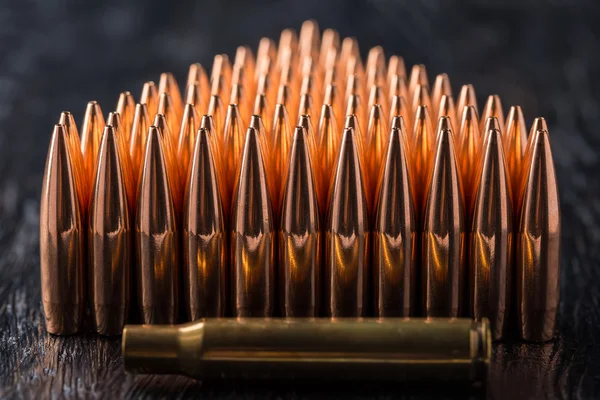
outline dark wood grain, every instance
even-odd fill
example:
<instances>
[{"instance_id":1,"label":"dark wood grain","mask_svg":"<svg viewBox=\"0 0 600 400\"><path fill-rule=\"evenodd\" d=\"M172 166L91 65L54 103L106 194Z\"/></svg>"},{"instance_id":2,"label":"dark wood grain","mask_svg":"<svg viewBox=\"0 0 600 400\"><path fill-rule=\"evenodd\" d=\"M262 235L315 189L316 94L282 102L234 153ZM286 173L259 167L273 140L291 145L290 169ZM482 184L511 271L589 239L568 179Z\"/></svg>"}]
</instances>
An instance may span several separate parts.
<instances>
[{"instance_id":1,"label":"dark wood grain","mask_svg":"<svg viewBox=\"0 0 600 400\"><path fill-rule=\"evenodd\" d=\"M311 385L203 383L180 377L133 377L123 372L119 340L86 335L61 338L46 335L40 305L38 232L39 194L43 167L51 129L61 110L71 110L80 121L87 101L96 98L108 113L115 105L120 90L139 92L144 81L158 78L159 73L170 69L182 81L189 63L199 61L208 66L215 52L233 53L237 44L256 44L262 35L276 38L281 28L296 26L307 17L317 18L322 27L338 28L342 35L356 35L365 51L370 45L381 44L388 54L401 53L409 64L423 61L431 74L448 72L456 92L462 83L474 83L481 104L487 94L498 93L506 106L520 103L530 124L535 116L545 116L549 124L559 183L563 221L561 302L558 340L545 344L506 343L495 345L488 397L494 399L541 398L598 398L600 392L600 181L598 177L600 141L600 6L591 0L571 1L431 1L369 0L357 2L310 0L264 1L254 6L242 1L224 1L204 6L191 1L175 4L157 1L122 1L93 6L87 2L14 2L0 8L0 237L0 398L294 398L324 397L384 398L418 395L401 387L382 390L376 388L348 389L333 384L318 388ZM464 397L463 392L441 391L437 395Z\"/></svg>"}]
</instances>

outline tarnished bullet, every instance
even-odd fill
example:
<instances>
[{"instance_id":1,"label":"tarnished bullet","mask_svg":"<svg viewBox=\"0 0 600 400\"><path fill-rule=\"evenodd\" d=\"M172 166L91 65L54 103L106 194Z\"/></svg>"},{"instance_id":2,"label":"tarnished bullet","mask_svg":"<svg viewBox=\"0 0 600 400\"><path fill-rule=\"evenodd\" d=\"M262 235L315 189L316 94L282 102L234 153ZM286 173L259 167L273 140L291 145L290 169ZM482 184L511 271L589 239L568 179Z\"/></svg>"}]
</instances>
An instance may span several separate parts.
<instances>
[{"instance_id":1,"label":"tarnished bullet","mask_svg":"<svg viewBox=\"0 0 600 400\"><path fill-rule=\"evenodd\" d=\"M168 94L170 100L176 116L180 121L183 111L183 103L180 90L178 85L172 73L167 72L161 74L160 77L158 90L159 96L159 109L158 113L162 113L168 116L169 113L165 111L167 110L160 111L160 95L164 93ZM177 132L179 131L178 127L173 132Z\"/></svg>"},{"instance_id":2,"label":"tarnished bullet","mask_svg":"<svg viewBox=\"0 0 600 400\"><path fill-rule=\"evenodd\" d=\"M313 161L315 163L320 163L319 174L315 174L318 185L318 190L319 208L323 218L327 212L329 190L335 169L339 150L341 142L341 137L340 132L337 127L336 116L331 105L323 104L318 129L318 144L319 158Z\"/></svg>"},{"instance_id":3,"label":"tarnished bullet","mask_svg":"<svg viewBox=\"0 0 600 400\"><path fill-rule=\"evenodd\" d=\"M487 100L481 116L480 125L482 132L488 132L483 130L485 125L488 118L493 117L497 119L499 127L501 132L504 132L504 115L500 98L498 95L490 95Z\"/></svg>"},{"instance_id":4,"label":"tarnished bullet","mask_svg":"<svg viewBox=\"0 0 600 400\"><path fill-rule=\"evenodd\" d=\"M217 166L214 160L214 148L207 130L201 128L198 132L191 161L183 212L183 276L182 289L186 318L191 321L208 317L223 317L226 310L226 298L227 254L225 220L221 194L218 182Z\"/></svg>"},{"instance_id":5,"label":"tarnished bullet","mask_svg":"<svg viewBox=\"0 0 600 400\"><path fill-rule=\"evenodd\" d=\"M459 119L463 114L465 106L473 106L475 111L478 115L478 109L476 96L474 87L470 84L462 86L458 96L457 105L457 112Z\"/></svg>"},{"instance_id":6,"label":"tarnished bullet","mask_svg":"<svg viewBox=\"0 0 600 400\"><path fill-rule=\"evenodd\" d=\"M425 385L439 384L464 385L480 388L485 387L492 350L488 321L476 322L469 319L406 319L402 318L376 319L299 319L294 320L274 319L215 319L175 326L156 326L128 325L123 334L123 352L125 371L136 373L181 374L200 379L297 379L301 381L311 379L326 382L337 380L402 382Z\"/></svg>"},{"instance_id":7,"label":"tarnished bullet","mask_svg":"<svg viewBox=\"0 0 600 400\"><path fill-rule=\"evenodd\" d=\"M478 177L470 235L469 256L470 315L477 320L488 318L491 323L492 338L499 340L506 334L508 317L512 295L513 231L513 219L510 183L505 160L501 132L495 129L486 132L478 170Z\"/></svg>"},{"instance_id":8,"label":"tarnished bullet","mask_svg":"<svg viewBox=\"0 0 600 400\"><path fill-rule=\"evenodd\" d=\"M72 156L73 150L70 145L67 130L64 125L55 125L48 153L42 188L40 211L40 256L42 300L46 323L46 328L49 333L59 335L73 334L79 331L82 319L84 303L85 235L84 223L82 217Z\"/></svg>"},{"instance_id":9,"label":"tarnished bullet","mask_svg":"<svg viewBox=\"0 0 600 400\"><path fill-rule=\"evenodd\" d=\"M89 202L91 191L91 186L90 181L86 179L87 176L81 148L82 148L78 131L73 115L69 112L62 112L59 119L58 124L63 126L68 143L68 147L70 152L70 159L73 177L78 194L77 198L79 202L82 220L85 224L87 220L87 213L89 206ZM58 129L55 125L55 131Z\"/></svg>"},{"instance_id":10,"label":"tarnished bullet","mask_svg":"<svg viewBox=\"0 0 600 400\"><path fill-rule=\"evenodd\" d=\"M453 135L450 130L443 130L438 133L434 161L432 167L423 221L422 246L422 258L423 310L426 317L457 317L462 315L464 309L463 305L466 295L465 246L466 242L464 208L459 170L456 158Z\"/></svg>"},{"instance_id":11,"label":"tarnished bullet","mask_svg":"<svg viewBox=\"0 0 600 400\"><path fill-rule=\"evenodd\" d=\"M200 119L195 108L192 104L186 104L184 108L176 154L176 158L180 166L180 175L182 179L182 187L185 187L187 180L189 169L190 158L193 151L196 140L196 134L200 123Z\"/></svg>"},{"instance_id":12,"label":"tarnished bullet","mask_svg":"<svg viewBox=\"0 0 600 400\"><path fill-rule=\"evenodd\" d=\"M175 211L171 191L170 176L163 143L163 137L156 126L151 126L148 133L146 148L138 192L138 201L135 224L135 232L137 291L137 299L143 324L174 324L177 320L179 293L179 242Z\"/></svg>"},{"instance_id":13,"label":"tarnished bullet","mask_svg":"<svg viewBox=\"0 0 600 400\"><path fill-rule=\"evenodd\" d=\"M514 209L517 209L520 200L518 197L521 178L522 164L527 142L527 132L524 117L520 106L514 106L510 108L506 122L506 126L503 139L507 165L511 184Z\"/></svg>"},{"instance_id":14,"label":"tarnished bullet","mask_svg":"<svg viewBox=\"0 0 600 400\"><path fill-rule=\"evenodd\" d=\"M266 168L258 130L251 127L247 132L240 167L240 171L232 205L231 230L232 305L234 317L264 317L271 316L275 307L275 239L274 222Z\"/></svg>"},{"instance_id":15,"label":"tarnished bullet","mask_svg":"<svg viewBox=\"0 0 600 400\"><path fill-rule=\"evenodd\" d=\"M436 138L427 107L419 106L415 115L414 126L411 145L411 151L413 159L414 173L413 188L415 192L415 204L417 208L418 215L420 215L425 205L426 193L429 182L431 162L436 146L435 142Z\"/></svg>"},{"instance_id":16,"label":"tarnished bullet","mask_svg":"<svg viewBox=\"0 0 600 400\"><path fill-rule=\"evenodd\" d=\"M324 291L324 303L326 315L333 317L362 317L368 312L369 240L368 209L356 135L354 129L346 129L343 135L334 180L332 185L325 236L326 245Z\"/></svg>"},{"instance_id":17,"label":"tarnished bullet","mask_svg":"<svg viewBox=\"0 0 600 400\"><path fill-rule=\"evenodd\" d=\"M151 124L148 108L146 104L137 104L136 107L133 121L130 141L129 146L129 152L132 169L132 173L136 183L135 187L137 188L137 184L139 183L141 167L143 163L143 158L145 151L146 140L149 128Z\"/></svg>"},{"instance_id":18,"label":"tarnished bullet","mask_svg":"<svg viewBox=\"0 0 600 400\"><path fill-rule=\"evenodd\" d=\"M88 298L92 313L94 330L103 335L120 335L127 319L130 299L130 279L133 257L133 248L132 217L128 198L135 197L135 193L128 193L121 160L129 156L119 143L118 133L114 127L106 125L100 148L90 206L88 236Z\"/></svg>"},{"instance_id":19,"label":"tarnished bullet","mask_svg":"<svg viewBox=\"0 0 600 400\"><path fill-rule=\"evenodd\" d=\"M517 305L520 335L524 340L545 341L553 338L559 301L560 257L560 236L561 224L559 200L556 179L549 138L547 130L537 130L531 134L528 142L526 158L528 162L524 165L522 185L522 200L518 225L516 269L517 273Z\"/></svg>"},{"instance_id":20,"label":"tarnished bullet","mask_svg":"<svg viewBox=\"0 0 600 400\"><path fill-rule=\"evenodd\" d=\"M89 182L93 182L98 150L99 152L105 122L103 114L99 104L95 101L90 101L87 105L82 126L81 135L81 150L83 161L85 168L85 179Z\"/></svg>"},{"instance_id":21,"label":"tarnished bullet","mask_svg":"<svg viewBox=\"0 0 600 400\"><path fill-rule=\"evenodd\" d=\"M463 189L463 192L466 210L466 214L470 215L471 207L475 193L476 178L475 173L480 155L481 144L482 140L480 135L476 108L473 106L466 106L462 113L460 129L457 142L457 151L460 167L460 172Z\"/></svg>"},{"instance_id":22,"label":"tarnished bullet","mask_svg":"<svg viewBox=\"0 0 600 400\"><path fill-rule=\"evenodd\" d=\"M375 315L379 317L407 317L411 315L416 304L417 242L417 222L413 200L410 164L411 160L405 131L393 127L390 133L384 163L379 180L379 190L377 196L375 223L373 230L373 279Z\"/></svg>"},{"instance_id":23,"label":"tarnished bullet","mask_svg":"<svg viewBox=\"0 0 600 400\"><path fill-rule=\"evenodd\" d=\"M140 104L146 104L148 111L148 113L151 117L157 113L158 103L158 91L156 86L154 82L150 81L144 84L140 98Z\"/></svg>"},{"instance_id":24,"label":"tarnished bullet","mask_svg":"<svg viewBox=\"0 0 600 400\"><path fill-rule=\"evenodd\" d=\"M135 109L135 102L133 97L130 92L127 91L120 94L116 108L116 112L120 115L121 121L121 126L123 138L127 144L129 143L134 115Z\"/></svg>"},{"instance_id":25,"label":"tarnished bullet","mask_svg":"<svg viewBox=\"0 0 600 400\"><path fill-rule=\"evenodd\" d=\"M307 141L306 132L303 127L296 127L289 157L289 166L283 192L279 238L279 262L280 302L281 313L285 317L318 317L320 299L321 279L321 244L320 217L317 197L317 193L310 154Z\"/></svg>"}]
</instances>

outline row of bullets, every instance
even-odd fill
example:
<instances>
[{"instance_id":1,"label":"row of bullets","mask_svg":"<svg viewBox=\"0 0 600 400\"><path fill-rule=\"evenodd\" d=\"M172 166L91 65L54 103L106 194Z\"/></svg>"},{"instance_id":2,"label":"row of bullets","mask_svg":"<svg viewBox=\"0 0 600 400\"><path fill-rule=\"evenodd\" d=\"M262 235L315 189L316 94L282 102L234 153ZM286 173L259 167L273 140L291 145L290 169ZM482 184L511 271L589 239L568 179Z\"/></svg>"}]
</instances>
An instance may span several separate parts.
<instances>
[{"instance_id":1,"label":"row of bullets","mask_svg":"<svg viewBox=\"0 0 600 400\"><path fill-rule=\"evenodd\" d=\"M535 120L528 135L521 107L511 107L505 120L500 98L490 95L480 116L473 85L463 85L455 103L448 75L439 74L431 87L424 65L415 65L407 76L403 59L395 55L386 60L382 47L373 47L363 65L356 40L326 29L321 36L316 22L306 21L298 34L286 28L278 42L262 38L255 58L249 47L239 46L232 64L226 55L216 55L209 76L200 64L191 65L183 97L172 73L162 73L159 84L145 83L137 105L129 92L121 93L115 110L105 118L97 101L88 103L79 133L71 113L62 113L51 140L42 190L40 225L42 298L48 332L58 334L78 333L85 318L99 334L120 334L128 317L150 324L223 316L246 317L365 317L489 317L494 339L503 338L513 317L521 338L545 341L553 336L559 295L560 208L547 126L542 117Z\"/></svg>"}]
</instances>

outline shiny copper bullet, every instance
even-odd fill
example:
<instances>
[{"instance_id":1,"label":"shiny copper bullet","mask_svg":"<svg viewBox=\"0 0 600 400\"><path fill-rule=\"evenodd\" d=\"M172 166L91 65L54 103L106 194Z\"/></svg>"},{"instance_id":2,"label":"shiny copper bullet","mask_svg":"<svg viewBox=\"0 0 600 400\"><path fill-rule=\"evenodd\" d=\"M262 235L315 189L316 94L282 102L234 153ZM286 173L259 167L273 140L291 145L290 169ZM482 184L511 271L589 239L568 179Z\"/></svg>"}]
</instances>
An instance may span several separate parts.
<instances>
[{"instance_id":1,"label":"shiny copper bullet","mask_svg":"<svg viewBox=\"0 0 600 400\"><path fill-rule=\"evenodd\" d=\"M452 127L460 128L460 124L457 122L456 115L456 111L452 97L444 94L442 95L440 100L436 107L438 111L437 118L438 122L441 117L449 117Z\"/></svg>"},{"instance_id":2,"label":"shiny copper bullet","mask_svg":"<svg viewBox=\"0 0 600 400\"><path fill-rule=\"evenodd\" d=\"M428 91L427 87L419 84L414 88L412 100L412 109L413 113L416 113L418 107L423 106L427 108L427 110L431 112L433 109L430 97Z\"/></svg>"},{"instance_id":3,"label":"shiny copper bullet","mask_svg":"<svg viewBox=\"0 0 600 400\"><path fill-rule=\"evenodd\" d=\"M98 150L99 152L105 122L100 105L95 101L90 101L87 105L82 126L81 135L81 149L85 171L85 178L87 182L93 182Z\"/></svg>"},{"instance_id":4,"label":"shiny copper bullet","mask_svg":"<svg viewBox=\"0 0 600 400\"><path fill-rule=\"evenodd\" d=\"M467 216L470 215L471 207L475 193L476 178L475 174L480 152L482 139L480 135L479 129L477 112L475 106L466 106L462 113L459 135L457 142L457 151L459 158L461 179L463 186L463 192Z\"/></svg>"},{"instance_id":5,"label":"shiny copper bullet","mask_svg":"<svg viewBox=\"0 0 600 400\"><path fill-rule=\"evenodd\" d=\"M223 108L223 104L221 98L217 95L212 95L209 100L206 114L212 116L215 127L215 133L223 135L224 118L223 113L224 113Z\"/></svg>"},{"instance_id":6,"label":"shiny copper bullet","mask_svg":"<svg viewBox=\"0 0 600 400\"><path fill-rule=\"evenodd\" d=\"M386 128L384 127L386 119L381 105L375 103L370 110L367 134L366 161L365 171L368 176L366 190L368 199L374 199L376 195L378 180L380 173L380 168L384 159L387 146L387 142L389 135ZM373 212L375 201L369 201L370 212Z\"/></svg>"},{"instance_id":7,"label":"shiny copper bullet","mask_svg":"<svg viewBox=\"0 0 600 400\"><path fill-rule=\"evenodd\" d=\"M184 103L193 105L196 110L198 114L203 114L206 110L208 99L203 96L207 91L202 89L200 83L196 82L187 86L185 91L184 98Z\"/></svg>"},{"instance_id":8,"label":"shiny copper bullet","mask_svg":"<svg viewBox=\"0 0 600 400\"><path fill-rule=\"evenodd\" d=\"M462 86L458 97L457 104L457 109L458 117L462 116L465 106L473 106L476 113L478 113L478 109L476 96L474 87L470 84Z\"/></svg>"},{"instance_id":9,"label":"shiny copper bullet","mask_svg":"<svg viewBox=\"0 0 600 400\"><path fill-rule=\"evenodd\" d=\"M349 381L402 382L425 385L471 385L475 388L485 387L492 350L488 321L476 322L469 319L413 319L395 318L377 319L371 318L334 320L299 318L294 320L274 319L213 319L175 326L158 326L128 325L123 334L122 350L125 370L131 373L182 374L198 379L264 379L298 379L301 383L309 379L325 383L334 380Z\"/></svg>"},{"instance_id":10,"label":"shiny copper bullet","mask_svg":"<svg viewBox=\"0 0 600 400\"><path fill-rule=\"evenodd\" d=\"M490 95L487 100L481 116L480 127L483 132L487 132L483 130L485 125L488 118L492 117L496 118L501 132L504 132L504 115L501 101L499 95Z\"/></svg>"},{"instance_id":11,"label":"shiny copper bullet","mask_svg":"<svg viewBox=\"0 0 600 400\"><path fill-rule=\"evenodd\" d=\"M517 283L517 306L520 336L523 340L538 341L545 341L553 338L558 308L560 288L559 284L560 274L560 237L561 223L558 191L548 132L544 130L537 130L529 136L526 158L528 162L524 165L522 185L522 199L517 234L517 255L516 259Z\"/></svg>"},{"instance_id":12,"label":"shiny copper bullet","mask_svg":"<svg viewBox=\"0 0 600 400\"><path fill-rule=\"evenodd\" d=\"M527 133L524 116L520 106L514 106L510 108L506 122L506 127L503 140L504 141L506 160L510 178L513 197L513 205L516 210L520 203L519 192L523 159L527 142Z\"/></svg>"},{"instance_id":13,"label":"shiny copper bullet","mask_svg":"<svg viewBox=\"0 0 600 400\"><path fill-rule=\"evenodd\" d=\"M398 76L405 80L406 76L406 69L404 61L402 57L396 55L392 55L388 61L387 72L387 77L386 81L388 85L391 81L392 76Z\"/></svg>"},{"instance_id":14,"label":"shiny copper bullet","mask_svg":"<svg viewBox=\"0 0 600 400\"><path fill-rule=\"evenodd\" d=\"M429 88L429 83L426 69L425 65L422 64L418 65L414 65L411 72L409 79L409 96L413 96L415 92L417 85L420 85L425 88Z\"/></svg>"},{"instance_id":15,"label":"shiny copper bullet","mask_svg":"<svg viewBox=\"0 0 600 400\"><path fill-rule=\"evenodd\" d=\"M91 190L90 182L86 178L86 171L81 148L82 148L78 131L73 115L69 112L62 112L59 119L58 125L63 125L70 154L73 178L75 183L75 187L78 193L77 198L80 204L80 210L82 218L85 224L88 209ZM58 128L55 125L55 130Z\"/></svg>"},{"instance_id":16,"label":"shiny copper bullet","mask_svg":"<svg viewBox=\"0 0 600 400\"><path fill-rule=\"evenodd\" d=\"M161 114L165 116L169 129L171 136L171 141L176 144L178 141L178 134L180 131L180 125L182 113L176 110L176 109L169 94L165 92L159 94L159 97L157 110L157 114Z\"/></svg>"},{"instance_id":17,"label":"shiny copper bullet","mask_svg":"<svg viewBox=\"0 0 600 400\"><path fill-rule=\"evenodd\" d=\"M332 105L323 104L318 129L318 144L319 158L313 162L320 163L319 174L315 174L318 185L318 190L319 208L323 218L326 213L328 205L328 199L329 189L332 182L341 140L340 132L337 127L336 117Z\"/></svg>"},{"instance_id":18,"label":"shiny copper bullet","mask_svg":"<svg viewBox=\"0 0 600 400\"><path fill-rule=\"evenodd\" d=\"M144 84L140 98L140 104L144 104L147 106L149 115L152 116L157 113L158 103L158 90L154 82L150 81Z\"/></svg>"},{"instance_id":19,"label":"shiny copper bullet","mask_svg":"<svg viewBox=\"0 0 600 400\"><path fill-rule=\"evenodd\" d=\"M375 315L379 317L408 317L413 313L416 301L417 245L417 222L413 200L410 156L406 134L403 130L394 127L390 132L383 166L379 180L376 208L375 224L373 228L373 279Z\"/></svg>"},{"instance_id":20,"label":"shiny copper bullet","mask_svg":"<svg viewBox=\"0 0 600 400\"><path fill-rule=\"evenodd\" d=\"M137 302L139 306L143 324L174 324L177 320L179 293L179 237L170 181L171 177L166 159L163 141L164 137L156 126L151 126L148 133L145 153L138 193L135 229L137 292Z\"/></svg>"},{"instance_id":21,"label":"shiny copper bullet","mask_svg":"<svg viewBox=\"0 0 600 400\"><path fill-rule=\"evenodd\" d=\"M198 132L190 164L190 170L185 197L183 217L183 279L182 286L184 305L187 319L192 321L202 318L224 316L226 310L227 274L227 254L225 222L222 198L218 182L217 164L214 159L214 146L207 130L202 128Z\"/></svg>"},{"instance_id":22,"label":"shiny copper bullet","mask_svg":"<svg viewBox=\"0 0 600 400\"><path fill-rule=\"evenodd\" d=\"M450 100L452 97L452 91L449 78L447 74L444 73L437 75L434 84L431 95L432 103L434 108L434 112L439 114L439 107L442 96L446 95Z\"/></svg>"},{"instance_id":23,"label":"shiny copper bullet","mask_svg":"<svg viewBox=\"0 0 600 400\"><path fill-rule=\"evenodd\" d=\"M238 107L235 103L228 106L223 132L223 143L222 147L227 156L223 160L223 178L225 178L224 192L223 197L230 199L235 188L235 184L236 176L238 172L243 150L245 139L245 133L246 125L243 120ZM229 208L225 208L227 213Z\"/></svg>"},{"instance_id":24,"label":"shiny copper bullet","mask_svg":"<svg viewBox=\"0 0 600 400\"><path fill-rule=\"evenodd\" d=\"M362 317L368 312L369 240L368 209L356 135L354 129L346 129L343 135L334 180L332 185L325 235L326 246L324 292L324 303L326 315L337 318L342 317Z\"/></svg>"},{"instance_id":25,"label":"shiny copper bullet","mask_svg":"<svg viewBox=\"0 0 600 400\"><path fill-rule=\"evenodd\" d=\"M443 130L438 133L434 160L431 171L423 221L422 246L422 261L423 309L426 317L457 317L462 315L466 296L465 245L466 241L465 232L465 216L459 168L457 163L453 135L450 130Z\"/></svg>"},{"instance_id":26,"label":"shiny copper bullet","mask_svg":"<svg viewBox=\"0 0 600 400\"><path fill-rule=\"evenodd\" d=\"M136 183L136 189L140 178L141 167L143 163L143 158L145 151L146 139L151 122L147 105L142 103L136 105L132 127L131 136L129 146L129 153L132 169L132 173Z\"/></svg>"},{"instance_id":27,"label":"shiny copper bullet","mask_svg":"<svg viewBox=\"0 0 600 400\"><path fill-rule=\"evenodd\" d=\"M120 116L121 120L121 127L124 140L129 144L135 109L135 102L133 97L130 92L125 92L121 93L118 100L116 111Z\"/></svg>"},{"instance_id":28,"label":"shiny copper bullet","mask_svg":"<svg viewBox=\"0 0 600 400\"><path fill-rule=\"evenodd\" d=\"M88 267L87 278L88 282L87 293L93 316L93 325L96 332L103 335L120 335L127 320L130 296L130 279L133 257L133 244L132 215L128 205L130 197L136 196L133 192L128 194L121 160L129 156L125 150L119 143L118 133L114 127L106 126L102 139L96 170L89 215L88 242Z\"/></svg>"},{"instance_id":29,"label":"shiny copper bullet","mask_svg":"<svg viewBox=\"0 0 600 400\"><path fill-rule=\"evenodd\" d=\"M182 179L182 187L185 187L188 175L190 159L192 153L195 145L197 129L199 129L200 119L195 108L192 104L186 104L184 107L176 153L176 158L180 166L180 175Z\"/></svg>"},{"instance_id":30,"label":"shiny copper bullet","mask_svg":"<svg viewBox=\"0 0 600 400\"><path fill-rule=\"evenodd\" d=\"M238 179L232 204L231 223L231 247L232 289L231 298L234 317L267 317L272 315L275 308L275 255L276 237L271 199L269 192L268 177L258 130L251 127L247 131Z\"/></svg>"},{"instance_id":31,"label":"shiny copper bullet","mask_svg":"<svg viewBox=\"0 0 600 400\"><path fill-rule=\"evenodd\" d=\"M492 337L498 341L507 333L509 309L512 298L513 230L513 218L510 182L504 155L502 135L499 130L494 129L486 132L478 170L478 181L476 187L473 216L470 231L469 259L470 315L477 320L488 318L491 324Z\"/></svg>"},{"instance_id":32,"label":"shiny copper bullet","mask_svg":"<svg viewBox=\"0 0 600 400\"><path fill-rule=\"evenodd\" d=\"M404 123L407 127L410 127L411 131L407 133L407 138L410 144L412 136L412 130L414 126L412 114L406 103L405 99L401 96L394 95L391 99L390 103L389 116L390 124L394 117L401 116L403 117Z\"/></svg>"},{"instance_id":33,"label":"shiny copper bullet","mask_svg":"<svg viewBox=\"0 0 600 400\"><path fill-rule=\"evenodd\" d=\"M130 158L128 152L128 144L125 139L125 135L119 112L110 112L106 120L106 126L112 126L115 131L116 140L121 152L122 156L120 161L121 171L128 193L135 193L136 189L136 184L137 182L133 175ZM128 201L130 212L135 210L135 196L128 196ZM91 184L93 184L92 180Z\"/></svg>"},{"instance_id":34,"label":"shiny copper bullet","mask_svg":"<svg viewBox=\"0 0 600 400\"><path fill-rule=\"evenodd\" d=\"M160 95L164 93L168 94L169 99L174 110L174 112L179 121L181 118L183 110L183 103L181 93L178 85L172 73L162 73L160 76L158 91L159 95L159 109L158 113L162 113L168 116L169 113L165 110L160 111ZM175 133L179 131L179 129L174 129Z\"/></svg>"},{"instance_id":35,"label":"shiny copper bullet","mask_svg":"<svg viewBox=\"0 0 600 400\"><path fill-rule=\"evenodd\" d=\"M199 63L195 63L189 66L187 81L186 86L191 85L195 83L198 83L203 91L207 90L209 87L209 83L206 71L203 66Z\"/></svg>"},{"instance_id":36,"label":"shiny copper bullet","mask_svg":"<svg viewBox=\"0 0 600 400\"><path fill-rule=\"evenodd\" d=\"M153 125L161 136L161 147L163 156L165 160L165 165L169 172L169 183L171 187L171 194L174 207L177 214L181 212L183 200L183 190L181 172L176 156L176 144L173 140L174 135L171 132L167 120L163 114L156 114Z\"/></svg>"},{"instance_id":37,"label":"shiny copper bullet","mask_svg":"<svg viewBox=\"0 0 600 400\"><path fill-rule=\"evenodd\" d=\"M284 104L277 104L273 116L274 119L272 123L273 128L270 140L272 152L272 165L274 181L274 195L272 199L275 210L280 210L282 198L282 191L285 184L286 176L286 171L288 167L290 154L290 149L292 144L293 132L290 127L288 115Z\"/></svg>"},{"instance_id":38,"label":"shiny copper bullet","mask_svg":"<svg viewBox=\"0 0 600 400\"><path fill-rule=\"evenodd\" d=\"M435 142L436 138L427 107L419 106L416 111L411 146L411 150L413 159L414 175L415 205L416 203L419 215L424 208L427 189L429 182L431 163L432 157L435 151Z\"/></svg>"},{"instance_id":39,"label":"shiny copper bullet","mask_svg":"<svg viewBox=\"0 0 600 400\"><path fill-rule=\"evenodd\" d=\"M42 299L47 331L52 334L61 335L73 334L79 331L82 319L84 302L85 236L85 231L74 168L71 154L79 149L74 149L69 142L69 135L64 125L55 125L48 153L42 188L40 211L40 255Z\"/></svg>"},{"instance_id":40,"label":"shiny copper bullet","mask_svg":"<svg viewBox=\"0 0 600 400\"><path fill-rule=\"evenodd\" d=\"M320 299L321 279L321 243L320 218L316 187L306 133L304 127L296 127L289 156L289 164L283 195L281 214L281 220L278 239L279 249L280 303L281 312L284 317L318 317Z\"/></svg>"}]
</instances>

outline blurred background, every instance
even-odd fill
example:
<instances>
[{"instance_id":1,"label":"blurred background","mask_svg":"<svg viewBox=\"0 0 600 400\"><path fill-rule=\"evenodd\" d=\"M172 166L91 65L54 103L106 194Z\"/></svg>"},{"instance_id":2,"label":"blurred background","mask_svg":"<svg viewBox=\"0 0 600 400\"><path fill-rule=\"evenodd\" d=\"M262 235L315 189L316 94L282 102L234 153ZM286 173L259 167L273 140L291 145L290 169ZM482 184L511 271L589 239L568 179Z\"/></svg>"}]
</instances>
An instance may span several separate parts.
<instances>
[{"instance_id":1,"label":"blurred background","mask_svg":"<svg viewBox=\"0 0 600 400\"><path fill-rule=\"evenodd\" d=\"M493 398L504 398L515 393L559 397L579 394L582 398L600 390L600 346L592 346L600 336L600 219L600 188L598 151L600 144L600 3L592 0L441 0L322 0L244 1L240 0L167 2L154 0L106 1L101 6L88 1L49 0L5 1L0 2L0 354L0 374L0 394L16 394L21 389L48 383L43 377L22 376L24 370L34 374L40 362L34 352L49 347L48 340L26 331L42 329L34 323L40 312L38 232L39 196L46 153L52 129L62 111L72 111L80 125L87 101L99 100L105 114L115 108L119 92L129 89L137 100L144 81L157 80L161 72L172 71L181 84L191 63L200 62L209 70L214 53L234 54L237 45L248 44L255 49L261 36L277 39L282 28L299 28L304 19L314 18L322 28L336 28L342 36L356 36L364 56L373 45L382 45L387 55L403 55L408 68L417 62L426 64L431 80L437 73L448 72L455 95L463 83L475 84L480 108L489 94L500 94L506 112L511 105L521 105L529 126L535 116L544 116L548 121L558 177L563 219L563 271L560 327L562 340L544 346L505 344L497 347ZM99 376L92 383L103 382Z\"/></svg>"}]
</instances>

